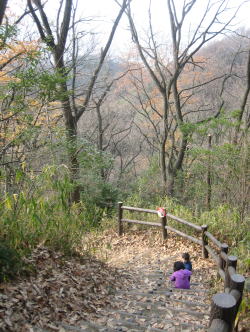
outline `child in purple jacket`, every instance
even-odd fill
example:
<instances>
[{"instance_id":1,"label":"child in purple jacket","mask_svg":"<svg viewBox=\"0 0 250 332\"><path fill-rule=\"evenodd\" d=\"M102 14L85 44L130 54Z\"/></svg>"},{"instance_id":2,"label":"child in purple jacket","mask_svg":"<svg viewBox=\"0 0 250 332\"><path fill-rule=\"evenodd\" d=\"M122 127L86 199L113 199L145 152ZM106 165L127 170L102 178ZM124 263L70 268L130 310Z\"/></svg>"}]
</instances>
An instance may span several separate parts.
<instances>
[{"instance_id":1,"label":"child in purple jacket","mask_svg":"<svg viewBox=\"0 0 250 332\"><path fill-rule=\"evenodd\" d=\"M192 273L192 272L186 269L185 268L183 262L179 261L178 261L174 263L174 273L170 276L170 280L175 282L175 288L188 289L190 288L190 277Z\"/></svg>"}]
</instances>

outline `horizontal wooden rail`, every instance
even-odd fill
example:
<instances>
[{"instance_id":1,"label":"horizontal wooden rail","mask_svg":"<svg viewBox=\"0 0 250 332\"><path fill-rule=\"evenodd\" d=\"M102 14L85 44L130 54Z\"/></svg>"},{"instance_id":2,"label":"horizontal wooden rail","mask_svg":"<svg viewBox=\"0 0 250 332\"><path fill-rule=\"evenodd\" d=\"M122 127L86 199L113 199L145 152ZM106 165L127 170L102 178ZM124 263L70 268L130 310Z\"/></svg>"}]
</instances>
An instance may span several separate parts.
<instances>
[{"instance_id":1,"label":"horizontal wooden rail","mask_svg":"<svg viewBox=\"0 0 250 332\"><path fill-rule=\"evenodd\" d=\"M222 243L215 238L210 232L206 231L205 234L215 245L217 245L218 248L220 248L222 244Z\"/></svg>"},{"instance_id":2,"label":"horizontal wooden rail","mask_svg":"<svg viewBox=\"0 0 250 332\"><path fill-rule=\"evenodd\" d=\"M234 267L230 266L228 268L228 272L230 276L230 277L235 274L236 274L236 271Z\"/></svg>"},{"instance_id":3,"label":"horizontal wooden rail","mask_svg":"<svg viewBox=\"0 0 250 332\"><path fill-rule=\"evenodd\" d=\"M221 258L226 262L227 262L228 256L226 253L222 251L220 254Z\"/></svg>"},{"instance_id":4,"label":"horizontal wooden rail","mask_svg":"<svg viewBox=\"0 0 250 332\"><path fill-rule=\"evenodd\" d=\"M218 270L218 273L223 281L225 280L225 274L224 269L223 271L220 267Z\"/></svg>"},{"instance_id":5,"label":"horizontal wooden rail","mask_svg":"<svg viewBox=\"0 0 250 332\"><path fill-rule=\"evenodd\" d=\"M183 224L188 226L196 230L201 232L202 230L201 226L196 225L185 220L175 216L169 213L167 213L167 217L168 217Z\"/></svg>"},{"instance_id":6,"label":"horizontal wooden rail","mask_svg":"<svg viewBox=\"0 0 250 332\"><path fill-rule=\"evenodd\" d=\"M228 256L226 262L226 269L225 267L226 277L224 286L225 290L226 290L230 288L232 274L236 274L237 261L237 257L235 256Z\"/></svg>"},{"instance_id":7,"label":"horizontal wooden rail","mask_svg":"<svg viewBox=\"0 0 250 332\"><path fill-rule=\"evenodd\" d=\"M230 294L235 298L236 302L239 301L239 300L241 296L241 295L240 291L234 289L230 291Z\"/></svg>"},{"instance_id":8,"label":"horizontal wooden rail","mask_svg":"<svg viewBox=\"0 0 250 332\"><path fill-rule=\"evenodd\" d=\"M205 246L206 249L213 258L218 265L219 262L219 258L215 251L208 245Z\"/></svg>"},{"instance_id":9,"label":"horizontal wooden rail","mask_svg":"<svg viewBox=\"0 0 250 332\"><path fill-rule=\"evenodd\" d=\"M197 243L198 244L202 245L202 241L195 238L180 231L173 228L173 227L168 226L164 227L168 230L169 230L176 233L177 234L192 241L193 242Z\"/></svg>"},{"instance_id":10,"label":"horizontal wooden rail","mask_svg":"<svg viewBox=\"0 0 250 332\"><path fill-rule=\"evenodd\" d=\"M136 207L122 206L121 208L124 210L126 210L138 212L149 213L153 214L157 214L159 213L155 210L149 209L138 208Z\"/></svg>"},{"instance_id":11,"label":"horizontal wooden rail","mask_svg":"<svg viewBox=\"0 0 250 332\"><path fill-rule=\"evenodd\" d=\"M146 225L151 226L155 226L160 227L163 226L159 223L152 222L142 221L137 220L125 219L121 219L122 222L132 223Z\"/></svg>"}]
</instances>

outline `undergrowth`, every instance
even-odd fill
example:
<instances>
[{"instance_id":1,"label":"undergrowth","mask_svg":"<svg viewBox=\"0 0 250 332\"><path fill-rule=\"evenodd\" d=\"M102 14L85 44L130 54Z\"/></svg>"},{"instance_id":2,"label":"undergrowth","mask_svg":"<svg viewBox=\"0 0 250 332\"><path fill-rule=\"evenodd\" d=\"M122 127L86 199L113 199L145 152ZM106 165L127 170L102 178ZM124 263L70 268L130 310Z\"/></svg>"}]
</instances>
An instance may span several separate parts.
<instances>
[{"instance_id":1,"label":"undergrowth","mask_svg":"<svg viewBox=\"0 0 250 332\"><path fill-rule=\"evenodd\" d=\"M220 242L229 244L230 254L238 256L239 262L238 268L241 273L245 274L250 272L250 231L249 229L250 221L249 217L245 217L244 221L241 220L239 211L235 208L233 208L226 204L217 206L210 211L201 212L199 216L195 215L191 209L180 204L174 199L168 197L164 198L158 197L158 200L154 200L153 204L148 203L141 198L140 195L135 195L130 197L124 204L131 206L141 207L155 210L158 207L164 207L166 211L189 222L199 225L208 225L208 229ZM133 212L133 213L125 211L127 218L149 221L159 221L158 217L150 214L138 213ZM168 218L168 225L194 236L201 236L189 227L174 221Z\"/></svg>"},{"instance_id":2,"label":"undergrowth","mask_svg":"<svg viewBox=\"0 0 250 332\"><path fill-rule=\"evenodd\" d=\"M0 203L1 222L0 235L1 244L0 253L0 279L6 279L11 278L22 270L22 257L27 255L37 246L45 245L55 250L59 250L68 255L74 253L76 249L82 246L87 232L102 232L109 227L117 227L116 210L111 211L106 212L98 206L81 203L70 207L67 200L71 187L66 168L48 167L31 183L36 183L36 190L33 190L33 194L29 195L29 186L17 193L6 195ZM226 205L221 205L210 211L202 212L199 216L195 215L191 209L180 204L174 199L157 197L151 203L141 198L140 194L134 194L126 199L125 205L155 209L159 207L165 207L167 212L198 225L207 224L210 232L222 242L226 242L230 247L230 253L239 256L239 272L248 273L250 268L249 251L250 235L247 217L243 223L237 210ZM159 222L157 215L124 211L124 215L128 218L133 219ZM195 231L168 218L168 224L173 227L193 236L200 236ZM148 226L135 226L144 228ZM92 216L98 216L97 220Z\"/></svg>"},{"instance_id":3,"label":"undergrowth","mask_svg":"<svg viewBox=\"0 0 250 332\"><path fill-rule=\"evenodd\" d=\"M71 188L67 170L62 167L55 166L46 168L38 176L23 174L19 175L19 180L23 180L22 186L20 185L21 190L17 191L13 194L6 194L0 202L1 225L0 230L0 239L1 243L0 252L0 280L7 280L22 272L29 270L25 265L23 258L31 253L34 248L38 246L47 246L54 250L59 250L66 255L71 255L82 240L83 230L83 226L85 210L83 204L75 205L69 207L68 201L68 195Z\"/></svg>"}]
</instances>

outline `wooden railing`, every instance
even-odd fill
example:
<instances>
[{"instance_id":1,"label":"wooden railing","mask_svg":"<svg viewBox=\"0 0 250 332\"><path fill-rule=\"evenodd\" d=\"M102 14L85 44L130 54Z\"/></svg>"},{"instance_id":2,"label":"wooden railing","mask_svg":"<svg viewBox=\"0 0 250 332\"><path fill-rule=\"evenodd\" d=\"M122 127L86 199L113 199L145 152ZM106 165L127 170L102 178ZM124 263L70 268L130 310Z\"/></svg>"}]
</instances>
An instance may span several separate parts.
<instances>
[{"instance_id":1,"label":"wooden railing","mask_svg":"<svg viewBox=\"0 0 250 332\"><path fill-rule=\"evenodd\" d=\"M163 239L167 239L168 231L173 232L195 243L199 244L202 248L202 254L205 259L210 255L216 263L218 267L218 274L224 282L224 292L215 294L212 299L211 308L209 329L208 332L233 332L235 320L242 298L245 280L244 277L236 272L237 262L237 257L228 255L229 248L227 244L222 243L213 236L208 230L208 226L206 225L199 226L168 213L165 216L159 217L159 222L153 222L130 219L124 218L123 213L125 210L159 215L157 210L153 210L134 207L124 206L122 202L118 202L118 234L121 235L124 233L124 223L131 223L159 227L161 227ZM172 227L167 224L168 219L174 220L176 222L191 228L200 234L199 238L192 236Z\"/></svg>"}]
</instances>

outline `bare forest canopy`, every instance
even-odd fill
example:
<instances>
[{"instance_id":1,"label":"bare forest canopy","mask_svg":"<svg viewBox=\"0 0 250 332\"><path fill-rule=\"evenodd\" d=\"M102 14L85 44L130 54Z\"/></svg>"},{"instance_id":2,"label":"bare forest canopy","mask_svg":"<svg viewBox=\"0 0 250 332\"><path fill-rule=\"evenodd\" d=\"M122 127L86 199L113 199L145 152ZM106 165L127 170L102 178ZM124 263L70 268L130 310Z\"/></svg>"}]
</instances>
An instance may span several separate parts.
<instances>
[{"instance_id":1,"label":"bare forest canopy","mask_svg":"<svg viewBox=\"0 0 250 332\"><path fill-rule=\"evenodd\" d=\"M237 243L245 239L249 212L249 183L248 179L250 110L249 105L250 73L250 29L234 25L240 11L249 10L250 1L226 1L202 0L202 10L198 16L199 0L177 1L166 0L166 12L162 11L162 17L169 25L161 34L152 16L151 7L143 8L147 15L147 23L142 28L137 21L139 13L133 10L137 0L110 1L113 7L110 27L97 31L93 27L100 18L79 16L76 0L53 0L53 11L49 1L28 0L17 6L10 0L0 2L0 108L0 165L1 212L3 216L2 238L16 248L23 247L27 248L41 242L53 244L58 235L62 241L56 240L56 246L71 247L79 236L78 225L100 225L105 218L111 216L118 200L131 201L133 206L182 205L197 218L205 214L215 226L222 220L235 230L234 239ZM130 35L126 50L119 56L114 52L113 43L123 36L119 27L125 24Z\"/></svg>"}]
</instances>

